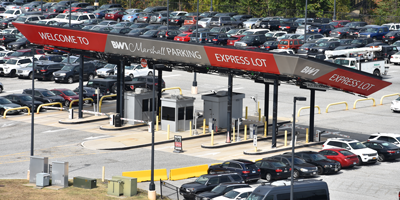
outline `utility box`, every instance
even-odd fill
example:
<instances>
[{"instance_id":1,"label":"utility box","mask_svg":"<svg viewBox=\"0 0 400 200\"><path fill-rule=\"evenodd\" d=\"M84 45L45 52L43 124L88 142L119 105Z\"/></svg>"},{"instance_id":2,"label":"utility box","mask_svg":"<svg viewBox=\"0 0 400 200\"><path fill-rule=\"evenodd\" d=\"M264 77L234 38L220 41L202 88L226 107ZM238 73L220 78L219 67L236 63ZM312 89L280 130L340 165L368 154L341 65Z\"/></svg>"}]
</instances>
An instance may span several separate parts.
<instances>
[{"instance_id":1,"label":"utility box","mask_svg":"<svg viewBox=\"0 0 400 200\"><path fill-rule=\"evenodd\" d=\"M50 174L46 173L37 173L36 176L36 186L40 187L44 187L49 186L50 176Z\"/></svg>"},{"instance_id":2,"label":"utility box","mask_svg":"<svg viewBox=\"0 0 400 200\"><path fill-rule=\"evenodd\" d=\"M43 157L31 156L30 159L30 164L29 168L30 172L29 181L31 183L36 183L36 174L39 173L48 173L48 157Z\"/></svg>"},{"instance_id":3,"label":"utility box","mask_svg":"<svg viewBox=\"0 0 400 200\"><path fill-rule=\"evenodd\" d=\"M107 193L108 195L119 196L123 194L123 185L124 185L123 181L119 180L108 180L108 186Z\"/></svg>"},{"instance_id":4,"label":"utility box","mask_svg":"<svg viewBox=\"0 0 400 200\"><path fill-rule=\"evenodd\" d=\"M123 181L123 195L128 197L133 196L137 194L137 178L133 178L124 176L114 176L113 175L112 180L119 180Z\"/></svg>"},{"instance_id":5,"label":"utility box","mask_svg":"<svg viewBox=\"0 0 400 200\"><path fill-rule=\"evenodd\" d=\"M126 118L147 121L152 121L153 101L153 92L148 90L145 88L138 88L133 92L125 92L124 98L125 102L125 114ZM141 124L143 123L139 122L127 121L128 124ZM158 93L156 90L155 95L156 96L155 103L156 104L155 108L157 108L157 103L158 103L157 99Z\"/></svg>"},{"instance_id":6,"label":"utility box","mask_svg":"<svg viewBox=\"0 0 400 200\"><path fill-rule=\"evenodd\" d=\"M52 177L52 185L62 186L64 188L68 187L68 173L69 169L68 162L63 162L53 161L52 164L52 173L51 171Z\"/></svg>"},{"instance_id":7,"label":"utility box","mask_svg":"<svg viewBox=\"0 0 400 200\"><path fill-rule=\"evenodd\" d=\"M185 131L190 129L190 121L192 121L194 117L194 103L195 97L190 97L179 95L170 95L168 96L164 96L161 99L161 130L167 131L168 124L170 127L170 132L176 132Z\"/></svg>"},{"instance_id":8,"label":"utility box","mask_svg":"<svg viewBox=\"0 0 400 200\"><path fill-rule=\"evenodd\" d=\"M74 177L73 180L73 186L76 187L88 189L92 189L97 187L97 181L98 180L89 178L83 177Z\"/></svg>"},{"instance_id":9,"label":"utility box","mask_svg":"<svg viewBox=\"0 0 400 200\"><path fill-rule=\"evenodd\" d=\"M218 129L223 128L227 128L229 124L228 123L228 91L219 91L216 93L201 95L204 102L203 113L203 117L207 120L206 123L209 124L209 119L212 118L216 119L216 125ZM245 94L241 93L237 93L233 92L232 95L232 118L243 118L243 99L245 98Z\"/></svg>"}]
</instances>

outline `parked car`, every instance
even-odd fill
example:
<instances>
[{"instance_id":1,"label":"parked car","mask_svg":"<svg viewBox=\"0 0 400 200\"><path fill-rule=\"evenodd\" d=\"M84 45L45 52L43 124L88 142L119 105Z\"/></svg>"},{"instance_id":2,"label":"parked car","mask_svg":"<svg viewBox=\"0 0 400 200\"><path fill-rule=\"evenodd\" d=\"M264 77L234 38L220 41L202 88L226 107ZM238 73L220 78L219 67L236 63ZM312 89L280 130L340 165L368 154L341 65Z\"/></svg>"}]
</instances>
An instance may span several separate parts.
<instances>
[{"instance_id":1,"label":"parked car","mask_svg":"<svg viewBox=\"0 0 400 200\"><path fill-rule=\"evenodd\" d=\"M206 175L202 175L193 182L186 183L182 185L179 189L179 192L185 199L190 200L194 200L196 195L196 194L207 191L211 191L213 188L222 183L244 183L244 181L239 174L208 174Z\"/></svg>"},{"instance_id":2,"label":"parked car","mask_svg":"<svg viewBox=\"0 0 400 200\"><path fill-rule=\"evenodd\" d=\"M122 21L128 21L134 23L138 22L137 21L137 19L140 13L135 12L135 13L132 12L130 13L125 14L122 18Z\"/></svg>"},{"instance_id":3,"label":"parked car","mask_svg":"<svg viewBox=\"0 0 400 200\"><path fill-rule=\"evenodd\" d=\"M256 27L256 25L254 25L258 22L261 22L263 18L251 18L243 22L243 28L250 29L255 29Z\"/></svg>"},{"instance_id":4,"label":"parked car","mask_svg":"<svg viewBox=\"0 0 400 200\"><path fill-rule=\"evenodd\" d=\"M351 46L352 46L356 48L358 48L363 47L372 42L373 42L372 38L358 38L360 39L355 39L351 42Z\"/></svg>"},{"instance_id":5,"label":"parked car","mask_svg":"<svg viewBox=\"0 0 400 200\"><path fill-rule=\"evenodd\" d=\"M238 21L232 17L226 16L214 16L213 18L212 16L210 23L210 27L219 26L223 26L227 25L232 26L239 28L243 28L243 22L239 21Z\"/></svg>"},{"instance_id":6,"label":"parked car","mask_svg":"<svg viewBox=\"0 0 400 200\"><path fill-rule=\"evenodd\" d=\"M18 39L15 34L0 34L0 44L4 46L6 46L10 43L16 41Z\"/></svg>"},{"instance_id":7,"label":"parked car","mask_svg":"<svg viewBox=\"0 0 400 200\"><path fill-rule=\"evenodd\" d=\"M322 155L317 152L309 151L299 151L301 152L296 152L295 155L301 158L306 161L306 162L314 165L318 167L318 173L319 175L336 173L340 171L341 167L340 162L333 160L328 159ZM286 154L290 155L290 152Z\"/></svg>"},{"instance_id":8,"label":"parked car","mask_svg":"<svg viewBox=\"0 0 400 200\"><path fill-rule=\"evenodd\" d=\"M262 22L261 20L261 23L260 23L258 28L267 29L269 29L271 31L278 31L279 29L279 25L280 27L281 23L279 20L273 21L264 21L264 18Z\"/></svg>"},{"instance_id":9,"label":"parked car","mask_svg":"<svg viewBox=\"0 0 400 200\"><path fill-rule=\"evenodd\" d=\"M113 11L115 12L110 12L105 15L105 19L108 20L114 20L118 22L121 21L123 16L127 14L125 11Z\"/></svg>"},{"instance_id":10,"label":"parked car","mask_svg":"<svg viewBox=\"0 0 400 200\"><path fill-rule=\"evenodd\" d=\"M26 39L28 38L23 37L18 39L14 42L12 42L8 43L7 48L7 49L12 50L23 49L28 48L28 45L29 47L31 43Z\"/></svg>"},{"instance_id":11,"label":"parked car","mask_svg":"<svg viewBox=\"0 0 400 200\"><path fill-rule=\"evenodd\" d=\"M350 28L346 27L341 27L343 28L338 28L331 31L329 35L331 37L336 37L340 39L345 38L347 38L349 34Z\"/></svg>"},{"instance_id":12,"label":"parked car","mask_svg":"<svg viewBox=\"0 0 400 200\"><path fill-rule=\"evenodd\" d=\"M152 71L147 67L144 67L140 64L132 64L128 66L125 66L125 76L128 76L132 78L136 77L145 76L150 76L152 75Z\"/></svg>"},{"instance_id":13,"label":"parked car","mask_svg":"<svg viewBox=\"0 0 400 200\"><path fill-rule=\"evenodd\" d=\"M243 34L241 33L243 33L247 30L249 29L239 29L233 28L235 29L231 29L225 33L229 36L228 37L236 36L241 35Z\"/></svg>"},{"instance_id":14,"label":"parked car","mask_svg":"<svg viewBox=\"0 0 400 200\"><path fill-rule=\"evenodd\" d=\"M158 32L157 35L158 38L169 39L173 40L175 37L181 33L179 30L162 30Z\"/></svg>"},{"instance_id":15,"label":"parked car","mask_svg":"<svg viewBox=\"0 0 400 200\"><path fill-rule=\"evenodd\" d=\"M400 40L400 31L390 31L390 32L386 34L386 35L382 37L382 41L388 43L388 44L392 44L397 41Z\"/></svg>"},{"instance_id":16,"label":"parked car","mask_svg":"<svg viewBox=\"0 0 400 200\"><path fill-rule=\"evenodd\" d=\"M264 158L261 160L255 162L256 166L260 169L261 173L261 178L265 179L267 182L271 182L274 180L282 179L286 179L291 176L291 168L282 162L278 160L269 158Z\"/></svg>"},{"instance_id":17,"label":"parked car","mask_svg":"<svg viewBox=\"0 0 400 200\"><path fill-rule=\"evenodd\" d=\"M125 34L129 33L132 29L123 27L114 27L110 32L110 33L121 34Z\"/></svg>"},{"instance_id":18,"label":"parked car","mask_svg":"<svg viewBox=\"0 0 400 200\"><path fill-rule=\"evenodd\" d=\"M153 90L153 88L157 91L159 86L158 85L158 76L155 76L155 78L156 82L154 84L153 80L153 76L151 75L147 75L149 76L140 76L132 78L132 81L141 81L146 83L146 88ZM161 89L165 88L165 82L166 81L162 80L161 87Z\"/></svg>"},{"instance_id":19,"label":"parked car","mask_svg":"<svg viewBox=\"0 0 400 200\"><path fill-rule=\"evenodd\" d=\"M55 82L57 83L60 82L66 82L70 84L74 82L79 80L80 69L80 65L78 64L66 64L62 69L53 73ZM90 80L94 78L95 71L96 69L94 64L90 62L84 62L84 68L83 76L84 80Z\"/></svg>"},{"instance_id":20,"label":"parked car","mask_svg":"<svg viewBox=\"0 0 400 200\"><path fill-rule=\"evenodd\" d=\"M280 41L278 45L278 49L292 49L297 53L298 48L304 44L302 40L296 39L284 39Z\"/></svg>"},{"instance_id":21,"label":"parked car","mask_svg":"<svg viewBox=\"0 0 400 200\"><path fill-rule=\"evenodd\" d=\"M177 16L169 18L169 25L173 25L182 26L185 20L185 16ZM200 25L200 22L199 23Z\"/></svg>"},{"instance_id":22,"label":"parked car","mask_svg":"<svg viewBox=\"0 0 400 200\"><path fill-rule=\"evenodd\" d=\"M24 67L28 65L28 64L32 62L32 57L15 57L17 58L12 58L7 60L4 64L0 66L0 75L5 76L15 77L19 69Z\"/></svg>"},{"instance_id":23,"label":"parked car","mask_svg":"<svg viewBox=\"0 0 400 200\"><path fill-rule=\"evenodd\" d=\"M4 87L2 83L0 81L0 93L2 93L4 89Z\"/></svg>"},{"instance_id":24,"label":"parked car","mask_svg":"<svg viewBox=\"0 0 400 200\"><path fill-rule=\"evenodd\" d=\"M91 98L93 99L93 103L97 103L97 99L96 88L88 87L84 86L83 89L83 98ZM78 87L72 91L76 93L77 94L79 94L79 87ZM101 92L100 91L99 98L99 99L104 95L106 95ZM90 100L86 100L85 103L89 103L91 102Z\"/></svg>"},{"instance_id":25,"label":"parked car","mask_svg":"<svg viewBox=\"0 0 400 200\"><path fill-rule=\"evenodd\" d=\"M294 174L294 178L297 179L300 177L307 177L316 176L318 171L318 169L316 166L306 162L302 159L296 156L294 158L294 169L292 169ZM291 160L292 156L290 155L278 155L270 157L270 158L278 160L284 163L285 165L290 166L291 166Z\"/></svg>"},{"instance_id":26,"label":"parked car","mask_svg":"<svg viewBox=\"0 0 400 200\"><path fill-rule=\"evenodd\" d=\"M337 47L341 45L342 44L338 41L331 41L327 42L324 42L316 43L316 45L311 48L309 52L311 54L324 54L326 50L333 50Z\"/></svg>"},{"instance_id":27,"label":"parked car","mask_svg":"<svg viewBox=\"0 0 400 200\"><path fill-rule=\"evenodd\" d=\"M60 70L64 67L64 63L48 61L42 61L36 64L35 62L35 78L36 78L41 81L44 80L49 80L54 81L54 75L53 73Z\"/></svg>"},{"instance_id":28,"label":"parked car","mask_svg":"<svg viewBox=\"0 0 400 200\"><path fill-rule=\"evenodd\" d=\"M149 30L151 29L145 28L135 28L137 29L132 29L131 31L126 34L127 35L134 36L138 36L142 35Z\"/></svg>"},{"instance_id":29,"label":"parked car","mask_svg":"<svg viewBox=\"0 0 400 200\"><path fill-rule=\"evenodd\" d=\"M359 162L358 156L353 153L345 149L339 148L334 148L330 149L326 149L319 151L319 155L320 154L331 160L334 160L339 162L342 168L350 168L355 166L359 164L360 160Z\"/></svg>"},{"instance_id":30,"label":"parked car","mask_svg":"<svg viewBox=\"0 0 400 200\"><path fill-rule=\"evenodd\" d=\"M211 17L207 17L203 18L200 18L199 22L197 23L200 25L205 28L210 28Z\"/></svg>"},{"instance_id":31,"label":"parked car","mask_svg":"<svg viewBox=\"0 0 400 200\"><path fill-rule=\"evenodd\" d=\"M153 38L157 38L157 34L160 32L157 30L149 30L147 31L141 35L140 36L140 37Z\"/></svg>"},{"instance_id":32,"label":"parked car","mask_svg":"<svg viewBox=\"0 0 400 200\"><path fill-rule=\"evenodd\" d=\"M265 33L266 40L269 41L276 41L277 38L282 36L288 33L284 31L275 31L271 32Z\"/></svg>"},{"instance_id":33,"label":"parked car","mask_svg":"<svg viewBox=\"0 0 400 200\"><path fill-rule=\"evenodd\" d=\"M31 94L33 93L34 99L42 102L45 103L59 102L63 104L64 104L64 98L54 94L54 93L47 89L39 88L35 88L33 92L32 90L33 89L25 89L23 90L23 94L33 95Z\"/></svg>"},{"instance_id":34,"label":"parked car","mask_svg":"<svg viewBox=\"0 0 400 200\"><path fill-rule=\"evenodd\" d=\"M295 33L297 28L298 28L299 24L295 22L281 22L279 26L278 27L280 31L286 31L288 33Z\"/></svg>"},{"instance_id":35,"label":"parked car","mask_svg":"<svg viewBox=\"0 0 400 200\"><path fill-rule=\"evenodd\" d=\"M334 26L333 26L329 24L314 24L312 25L308 28L309 33L310 32L313 33L313 32L322 34L323 35L326 37L328 36L331 31L335 29Z\"/></svg>"},{"instance_id":36,"label":"parked car","mask_svg":"<svg viewBox=\"0 0 400 200\"><path fill-rule=\"evenodd\" d=\"M368 141L377 140L386 141L391 143L399 147L400 147L400 134L390 133L373 133L375 134L371 134L371 135L368 140ZM400 100L399 97L398 99Z\"/></svg>"},{"instance_id":37,"label":"parked car","mask_svg":"<svg viewBox=\"0 0 400 200\"><path fill-rule=\"evenodd\" d=\"M150 21L150 19L153 14L154 13L140 13L138 17L137 18L137 23L149 23Z\"/></svg>"},{"instance_id":38,"label":"parked car","mask_svg":"<svg viewBox=\"0 0 400 200\"><path fill-rule=\"evenodd\" d=\"M145 27L149 29L152 30L157 30L163 25L159 25L155 24L156 25L149 25Z\"/></svg>"},{"instance_id":39,"label":"parked car","mask_svg":"<svg viewBox=\"0 0 400 200\"><path fill-rule=\"evenodd\" d=\"M174 41L175 41L189 42L190 41L190 37L191 33L182 33L180 34L175 37L174 36Z\"/></svg>"},{"instance_id":40,"label":"parked car","mask_svg":"<svg viewBox=\"0 0 400 200\"><path fill-rule=\"evenodd\" d=\"M114 75L114 73L116 69L117 66L114 64L106 64L104 67L96 70L96 75L99 77L106 77L112 75Z\"/></svg>"},{"instance_id":41,"label":"parked car","mask_svg":"<svg viewBox=\"0 0 400 200\"><path fill-rule=\"evenodd\" d=\"M70 89L62 88L59 88L55 89L49 90L55 94L60 96L64 98L65 101L64 104L67 107L71 106L70 105L71 101L75 100L79 100L79 95L71 90ZM79 102L74 102L73 106L74 105L78 105Z\"/></svg>"},{"instance_id":42,"label":"parked car","mask_svg":"<svg viewBox=\"0 0 400 200\"><path fill-rule=\"evenodd\" d=\"M227 44L229 38L226 33L212 33L211 31L211 35L210 33L207 38L208 42L209 43L213 43L214 45L218 45L223 46Z\"/></svg>"},{"instance_id":43,"label":"parked car","mask_svg":"<svg viewBox=\"0 0 400 200\"><path fill-rule=\"evenodd\" d=\"M33 108L32 105L32 99L31 95L23 94L10 94L6 96L4 96L4 97L13 103L16 104L20 105L20 107L25 106L29 107L31 110L31 112L36 112L38 107L42 104L42 103L43 102L34 100ZM45 110L43 109L45 108L41 108L41 111Z\"/></svg>"},{"instance_id":44,"label":"parked car","mask_svg":"<svg viewBox=\"0 0 400 200\"><path fill-rule=\"evenodd\" d=\"M196 199L213 199L219 196L221 196L230 191L234 189L243 188L251 188L248 184L240 183L220 183L219 185L214 188L210 191L206 191L198 194L196 194Z\"/></svg>"},{"instance_id":45,"label":"parked car","mask_svg":"<svg viewBox=\"0 0 400 200\"><path fill-rule=\"evenodd\" d=\"M378 152L378 161L381 162L389 160L394 160L400 158L400 147L397 146L392 143L386 141L376 140L369 140L371 141L364 142L364 145Z\"/></svg>"},{"instance_id":46,"label":"parked car","mask_svg":"<svg viewBox=\"0 0 400 200\"><path fill-rule=\"evenodd\" d=\"M299 54L308 54L311 48L315 46L317 44L315 43L306 43L301 46L299 48L297 52Z\"/></svg>"},{"instance_id":47,"label":"parked car","mask_svg":"<svg viewBox=\"0 0 400 200\"><path fill-rule=\"evenodd\" d=\"M213 198L213 200L224 200L241 199L245 199L253 192L255 188L251 188L245 187L244 188L240 188L234 189L228 192L221 196Z\"/></svg>"},{"instance_id":48,"label":"parked car","mask_svg":"<svg viewBox=\"0 0 400 200\"><path fill-rule=\"evenodd\" d=\"M351 22L352 21L346 20L336 20L328 23L333 26L335 27L333 28L339 28L343 27L347 24Z\"/></svg>"},{"instance_id":49,"label":"parked car","mask_svg":"<svg viewBox=\"0 0 400 200\"><path fill-rule=\"evenodd\" d=\"M246 35L236 35L229 37L227 42L227 46L234 46L235 43L241 40L241 38L242 38ZM230 35L228 34L227 34L228 36Z\"/></svg>"},{"instance_id":50,"label":"parked car","mask_svg":"<svg viewBox=\"0 0 400 200\"><path fill-rule=\"evenodd\" d=\"M256 166L254 162L248 160L240 159L234 159L236 160L231 160L223 162L222 164L214 165L209 166L208 173L208 174L223 173L236 173L240 175L242 175L241 176L245 182L257 182L260 178L260 169Z\"/></svg>"},{"instance_id":51,"label":"parked car","mask_svg":"<svg viewBox=\"0 0 400 200\"><path fill-rule=\"evenodd\" d=\"M394 112L399 112L400 110L400 97L398 97L398 98L392 101L391 103L391 107L390 107L393 113ZM399 55L396 56L400 56L400 52Z\"/></svg>"},{"instance_id":52,"label":"parked car","mask_svg":"<svg viewBox=\"0 0 400 200\"><path fill-rule=\"evenodd\" d=\"M13 103L9 100L4 97L0 97L0 115L3 116L5 111L8 109L12 108L16 108L21 107L20 105ZM22 108L21 110L11 110L6 113L10 114L20 114L18 113L22 112Z\"/></svg>"},{"instance_id":53,"label":"parked car","mask_svg":"<svg viewBox=\"0 0 400 200\"><path fill-rule=\"evenodd\" d=\"M363 144L357 140L352 139L336 138L329 138L323 145L323 149L339 148L343 148L357 155L360 161L359 164L366 163L376 163L378 155L376 151L372 149L368 148Z\"/></svg>"},{"instance_id":54,"label":"parked car","mask_svg":"<svg viewBox=\"0 0 400 200\"><path fill-rule=\"evenodd\" d=\"M390 32L389 31L388 27L384 26L374 26L372 27L368 27L364 32L360 32L359 37L362 38L372 38L373 41L380 40L382 40L383 36Z\"/></svg>"},{"instance_id":55,"label":"parked car","mask_svg":"<svg viewBox=\"0 0 400 200\"><path fill-rule=\"evenodd\" d=\"M241 40L235 43L234 46L238 48L248 47L253 46L258 47L262 45L263 43L267 41L267 40L264 34L256 34L252 35L247 35L242 38L241 39Z\"/></svg>"},{"instance_id":56,"label":"parked car","mask_svg":"<svg viewBox=\"0 0 400 200\"><path fill-rule=\"evenodd\" d=\"M134 29L139 28L144 28L150 24L144 23L135 23L133 24L128 28Z\"/></svg>"}]
</instances>

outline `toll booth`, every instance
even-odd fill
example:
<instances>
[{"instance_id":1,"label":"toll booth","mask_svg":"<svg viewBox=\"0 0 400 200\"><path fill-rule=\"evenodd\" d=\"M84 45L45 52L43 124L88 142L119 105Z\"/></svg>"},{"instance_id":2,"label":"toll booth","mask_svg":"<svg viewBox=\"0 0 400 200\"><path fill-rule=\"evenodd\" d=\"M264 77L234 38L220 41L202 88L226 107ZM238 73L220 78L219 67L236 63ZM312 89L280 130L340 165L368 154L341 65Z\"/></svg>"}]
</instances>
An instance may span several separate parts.
<instances>
[{"instance_id":1,"label":"toll booth","mask_svg":"<svg viewBox=\"0 0 400 200\"><path fill-rule=\"evenodd\" d=\"M169 96L163 96L161 99L161 129L166 131L169 124L170 126L170 132L176 132L185 131L190 129L190 121L192 121L194 116L194 103L195 97L190 97L179 95L171 95Z\"/></svg>"},{"instance_id":2,"label":"toll booth","mask_svg":"<svg viewBox=\"0 0 400 200\"><path fill-rule=\"evenodd\" d=\"M153 92L152 91L145 88L138 88L133 92L125 92L125 100L124 98L125 104L125 114L126 118L147 121L152 121L153 102L152 100L153 96ZM128 124L140 124L139 122L127 121ZM155 95L157 99L157 96L158 92L157 93L157 90ZM157 105L157 100L155 100L155 104ZM157 106L154 107L157 108Z\"/></svg>"},{"instance_id":3,"label":"toll booth","mask_svg":"<svg viewBox=\"0 0 400 200\"><path fill-rule=\"evenodd\" d=\"M201 95L204 102L204 107L203 115L206 120L206 123L209 124L209 119L211 118L216 119L215 125L219 128L228 128L228 91L219 91L216 93ZM243 118L243 99L245 98L245 94L241 93L237 93L233 92L232 95L232 118Z\"/></svg>"}]
</instances>

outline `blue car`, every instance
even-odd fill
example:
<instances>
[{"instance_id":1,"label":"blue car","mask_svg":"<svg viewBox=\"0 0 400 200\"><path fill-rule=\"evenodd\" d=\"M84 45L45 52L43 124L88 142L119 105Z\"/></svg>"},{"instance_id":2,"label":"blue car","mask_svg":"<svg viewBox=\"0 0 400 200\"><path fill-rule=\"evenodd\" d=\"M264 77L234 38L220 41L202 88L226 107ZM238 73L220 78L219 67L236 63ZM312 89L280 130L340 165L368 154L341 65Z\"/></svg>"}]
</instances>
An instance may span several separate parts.
<instances>
[{"instance_id":1,"label":"blue car","mask_svg":"<svg viewBox=\"0 0 400 200\"><path fill-rule=\"evenodd\" d=\"M122 20L123 21L127 21L136 23L137 19L139 15L139 13L135 13L131 12L133 13L129 13L125 15L123 15Z\"/></svg>"},{"instance_id":2,"label":"blue car","mask_svg":"<svg viewBox=\"0 0 400 200\"><path fill-rule=\"evenodd\" d=\"M261 173L259 168L258 168L254 162L248 160L242 159L236 159L232 160L226 161L221 164L213 165L209 166L208 173L208 174L227 173L236 173L242 177L245 182L257 182L260 178Z\"/></svg>"},{"instance_id":3,"label":"blue car","mask_svg":"<svg viewBox=\"0 0 400 200\"><path fill-rule=\"evenodd\" d=\"M106 13L107 13L109 12L105 9L103 10L95 10L93 13L93 15L94 13L97 19L101 19L105 18Z\"/></svg>"},{"instance_id":4,"label":"blue car","mask_svg":"<svg viewBox=\"0 0 400 200\"><path fill-rule=\"evenodd\" d=\"M385 36L388 32L389 34L389 28L385 26L373 26L366 28L364 31L359 33L359 37L362 38L372 38L373 41L380 40L382 40L383 36Z\"/></svg>"},{"instance_id":5,"label":"blue car","mask_svg":"<svg viewBox=\"0 0 400 200\"><path fill-rule=\"evenodd\" d=\"M324 35L325 37L329 36L330 32L335 29L334 26L333 26L329 24L315 24L311 25L308 29L308 32L311 33L318 33Z\"/></svg>"},{"instance_id":6,"label":"blue car","mask_svg":"<svg viewBox=\"0 0 400 200\"><path fill-rule=\"evenodd\" d=\"M227 42L229 38L226 33L211 33L213 34L209 34L208 38L207 36L208 43L213 43L215 45L220 45L222 46L227 45Z\"/></svg>"}]
</instances>

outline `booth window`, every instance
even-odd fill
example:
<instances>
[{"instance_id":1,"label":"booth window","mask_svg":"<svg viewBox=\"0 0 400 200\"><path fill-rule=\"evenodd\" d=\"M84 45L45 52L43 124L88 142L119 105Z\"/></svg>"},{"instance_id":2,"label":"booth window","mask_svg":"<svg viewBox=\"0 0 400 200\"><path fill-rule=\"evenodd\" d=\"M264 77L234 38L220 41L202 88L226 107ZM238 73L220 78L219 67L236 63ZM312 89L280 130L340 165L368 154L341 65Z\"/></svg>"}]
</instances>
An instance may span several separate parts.
<instances>
[{"instance_id":1,"label":"booth window","mask_svg":"<svg viewBox=\"0 0 400 200\"><path fill-rule=\"evenodd\" d=\"M186 108L182 107L180 108L178 108L178 120L184 120L185 113L184 110Z\"/></svg>"},{"instance_id":2,"label":"booth window","mask_svg":"<svg viewBox=\"0 0 400 200\"><path fill-rule=\"evenodd\" d=\"M149 110L149 99L143 99L142 102L142 112L150 111Z\"/></svg>"},{"instance_id":3,"label":"booth window","mask_svg":"<svg viewBox=\"0 0 400 200\"><path fill-rule=\"evenodd\" d=\"M188 106L190 107L186 107L186 120L192 120L193 118L193 110L194 110L193 106Z\"/></svg>"},{"instance_id":4,"label":"booth window","mask_svg":"<svg viewBox=\"0 0 400 200\"><path fill-rule=\"evenodd\" d=\"M175 108L169 107L162 107L162 120L175 121Z\"/></svg>"}]
</instances>

